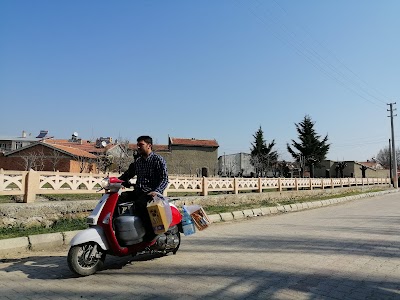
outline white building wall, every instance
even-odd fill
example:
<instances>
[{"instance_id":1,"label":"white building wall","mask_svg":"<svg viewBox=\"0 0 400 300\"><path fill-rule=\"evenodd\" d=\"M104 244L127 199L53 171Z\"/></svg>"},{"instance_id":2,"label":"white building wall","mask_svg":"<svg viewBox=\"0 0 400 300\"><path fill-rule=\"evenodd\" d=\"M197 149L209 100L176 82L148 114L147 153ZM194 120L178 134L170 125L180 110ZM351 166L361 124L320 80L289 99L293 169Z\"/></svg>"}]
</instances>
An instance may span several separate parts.
<instances>
[{"instance_id":1,"label":"white building wall","mask_svg":"<svg viewBox=\"0 0 400 300\"><path fill-rule=\"evenodd\" d=\"M248 178L254 172L254 168L250 162L251 155L246 153L238 153L236 154L232 154L220 156L218 159L218 163L219 171L220 176L235 177L243 176Z\"/></svg>"}]
</instances>

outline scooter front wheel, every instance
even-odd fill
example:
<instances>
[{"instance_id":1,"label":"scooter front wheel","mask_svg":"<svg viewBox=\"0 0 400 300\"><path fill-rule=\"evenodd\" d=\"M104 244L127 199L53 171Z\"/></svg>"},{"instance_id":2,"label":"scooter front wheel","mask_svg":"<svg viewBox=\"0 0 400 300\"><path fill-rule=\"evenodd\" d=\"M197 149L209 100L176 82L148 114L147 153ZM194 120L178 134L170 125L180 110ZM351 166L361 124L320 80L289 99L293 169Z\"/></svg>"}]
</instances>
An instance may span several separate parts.
<instances>
[{"instance_id":1,"label":"scooter front wheel","mask_svg":"<svg viewBox=\"0 0 400 300\"><path fill-rule=\"evenodd\" d=\"M68 257L67 259L70 270L76 274L82 276L86 276L91 275L95 273L103 267L104 262L106 254L96 243L87 243L83 244L77 245L71 247L68 253Z\"/></svg>"}]
</instances>

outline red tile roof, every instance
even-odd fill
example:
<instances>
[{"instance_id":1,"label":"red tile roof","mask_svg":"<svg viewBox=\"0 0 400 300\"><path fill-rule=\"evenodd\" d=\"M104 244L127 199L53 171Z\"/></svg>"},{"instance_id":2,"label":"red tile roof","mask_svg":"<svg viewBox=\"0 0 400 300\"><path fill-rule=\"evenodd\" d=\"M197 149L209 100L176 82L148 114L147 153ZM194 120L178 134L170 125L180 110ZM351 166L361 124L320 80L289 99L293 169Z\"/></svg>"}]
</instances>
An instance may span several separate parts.
<instances>
[{"instance_id":1,"label":"red tile roof","mask_svg":"<svg viewBox=\"0 0 400 300\"><path fill-rule=\"evenodd\" d=\"M97 153L97 154L105 152L108 149L114 145L108 145L107 147L103 148L97 148L95 143L91 142L88 140L82 140L79 142L72 142L67 140L59 139L48 139L43 142L53 145L57 145L66 146L82 150L91 153Z\"/></svg>"},{"instance_id":2,"label":"red tile roof","mask_svg":"<svg viewBox=\"0 0 400 300\"><path fill-rule=\"evenodd\" d=\"M47 139L43 142L53 145L57 145L64 146L77 149L91 153L100 154L104 152L115 145L109 144L104 148L100 148L96 147L96 144L88 140L81 140L78 142L74 142L64 139ZM219 146L216 140L187 139L181 138L170 138L170 144L173 145L188 146L201 147L205 147L218 148ZM170 149L169 145L153 145L154 151L169 151ZM130 143L128 146L130 150L137 150L137 146L136 143Z\"/></svg>"},{"instance_id":3,"label":"red tile roof","mask_svg":"<svg viewBox=\"0 0 400 300\"><path fill-rule=\"evenodd\" d=\"M95 159L96 157L96 156L86 151L76 148L68 146L61 145L55 144L50 145L50 146L61 150L71 154L75 156L82 157L91 158Z\"/></svg>"},{"instance_id":4,"label":"red tile roof","mask_svg":"<svg viewBox=\"0 0 400 300\"><path fill-rule=\"evenodd\" d=\"M190 139L180 138L176 138L170 137L170 141L171 145L193 146L202 147L219 147L219 146L216 140L209 140L193 139L195 138Z\"/></svg>"},{"instance_id":5,"label":"red tile roof","mask_svg":"<svg viewBox=\"0 0 400 300\"><path fill-rule=\"evenodd\" d=\"M156 151L169 151L169 146L167 145L153 145L153 150ZM129 143L128 148L131 150L137 150L137 144L130 144Z\"/></svg>"},{"instance_id":6,"label":"red tile roof","mask_svg":"<svg viewBox=\"0 0 400 300\"><path fill-rule=\"evenodd\" d=\"M154 152L155 151L169 151L169 146L167 145L153 145Z\"/></svg>"}]
</instances>

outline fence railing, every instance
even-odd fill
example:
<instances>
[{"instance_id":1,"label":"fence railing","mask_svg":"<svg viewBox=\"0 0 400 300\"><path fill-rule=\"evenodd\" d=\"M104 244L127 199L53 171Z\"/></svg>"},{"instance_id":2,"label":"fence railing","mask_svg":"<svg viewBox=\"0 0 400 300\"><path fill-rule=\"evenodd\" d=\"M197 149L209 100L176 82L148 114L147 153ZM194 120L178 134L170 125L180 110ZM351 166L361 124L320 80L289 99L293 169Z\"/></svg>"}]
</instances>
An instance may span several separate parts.
<instances>
[{"instance_id":1,"label":"fence railing","mask_svg":"<svg viewBox=\"0 0 400 300\"><path fill-rule=\"evenodd\" d=\"M261 193L266 190L284 191L282 190L318 189L370 185L390 185L390 178L222 178L214 177L210 178L204 177L184 177L169 175L169 184L166 190L166 194L173 192L176 193L185 193L192 192L205 196L212 192L230 192L237 194L242 191L251 191ZM0 195L23 195L24 202L34 202L37 194L77 194L94 193L101 188L100 183L105 176L104 174L78 173L51 172L39 171L7 171L0 169ZM119 174L109 174L109 176L119 176Z\"/></svg>"}]
</instances>

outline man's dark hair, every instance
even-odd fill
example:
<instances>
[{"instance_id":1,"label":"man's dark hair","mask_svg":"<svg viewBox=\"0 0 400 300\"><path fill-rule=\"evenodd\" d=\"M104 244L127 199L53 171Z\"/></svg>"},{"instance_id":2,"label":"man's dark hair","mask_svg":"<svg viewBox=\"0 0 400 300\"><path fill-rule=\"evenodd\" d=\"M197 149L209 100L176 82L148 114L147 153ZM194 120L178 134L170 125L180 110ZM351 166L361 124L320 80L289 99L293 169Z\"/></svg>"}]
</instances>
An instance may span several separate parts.
<instances>
[{"instance_id":1,"label":"man's dark hair","mask_svg":"<svg viewBox=\"0 0 400 300\"><path fill-rule=\"evenodd\" d=\"M149 144L153 145L153 141L151 137L149 136L140 136L137 138L137 142L142 141L147 142L145 143Z\"/></svg>"}]
</instances>

